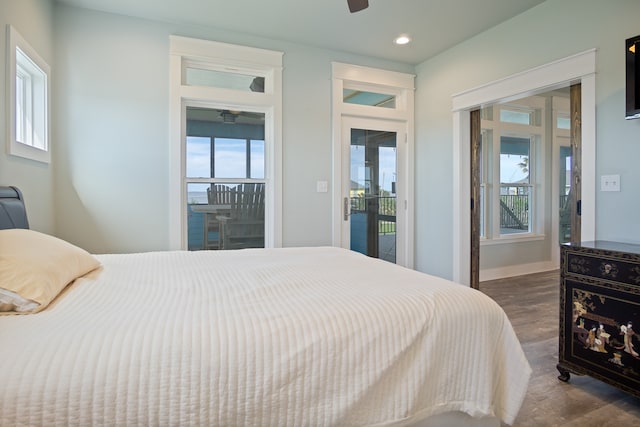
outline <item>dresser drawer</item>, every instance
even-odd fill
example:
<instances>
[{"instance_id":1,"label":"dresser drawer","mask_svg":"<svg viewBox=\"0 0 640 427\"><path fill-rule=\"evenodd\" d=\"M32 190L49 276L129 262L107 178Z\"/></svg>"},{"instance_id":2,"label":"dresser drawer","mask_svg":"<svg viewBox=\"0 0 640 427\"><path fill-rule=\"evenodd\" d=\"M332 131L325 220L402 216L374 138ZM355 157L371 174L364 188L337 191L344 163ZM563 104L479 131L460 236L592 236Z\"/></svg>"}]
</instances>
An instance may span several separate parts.
<instances>
[{"instance_id":1,"label":"dresser drawer","mask_svg":"<svg viewBox=\"0 0 640 427\"><path fill-rule=\"evenodd\" d=\"M568 276L588 278L611 281L634 286L640 286L640 253L620 252L611 249L607 245L603 249L601 244L600 247L576 247L562 246L561 251L562 255L561 260L561 266L562 272ZM635 247L635 245L624 245L629 246Z\"/></svg>"},{"instance_id":2,"label":"dresser drawer","mask_svg":"<svg viewBox=\"0 0 640 427\"><path fill-rule=\"evenodd\" d=\"M579 254L571 252L567 254L566 265L566 273L570 275L578 275L600 279L608 280L627 284L640 286L640 265L633 262L625 262L613 257L609 259L601 255L597 255Z\"/></svg>"}]
</instances>

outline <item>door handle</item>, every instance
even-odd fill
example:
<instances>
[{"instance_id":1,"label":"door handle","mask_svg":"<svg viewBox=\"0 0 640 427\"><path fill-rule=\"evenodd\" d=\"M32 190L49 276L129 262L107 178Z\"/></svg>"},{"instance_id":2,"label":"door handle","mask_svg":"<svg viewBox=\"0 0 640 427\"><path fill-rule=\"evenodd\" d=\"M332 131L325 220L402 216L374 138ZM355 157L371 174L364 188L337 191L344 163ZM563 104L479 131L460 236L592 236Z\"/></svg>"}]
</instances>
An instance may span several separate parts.
<instances>
[{"instance_id":1,"label":"door handle","mask_svg":"<svg viewBox=\"0 0 640 427\"><path fill-rule=\"evenodd\" d=\"M349 197L344 197L343 202L343 219L344 221L348 221L350 213L349 210Z\"/></svg>"}]
</instances>

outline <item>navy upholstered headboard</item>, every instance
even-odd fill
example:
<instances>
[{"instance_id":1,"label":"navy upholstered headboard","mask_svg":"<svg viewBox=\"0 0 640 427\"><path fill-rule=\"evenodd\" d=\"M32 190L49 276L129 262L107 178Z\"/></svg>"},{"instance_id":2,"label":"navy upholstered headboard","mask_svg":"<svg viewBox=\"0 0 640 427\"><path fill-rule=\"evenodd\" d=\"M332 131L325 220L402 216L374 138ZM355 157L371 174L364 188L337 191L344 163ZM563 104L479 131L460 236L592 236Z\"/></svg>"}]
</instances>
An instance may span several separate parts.
<instances>
[{"instance_id":1,"label":"navy upholstered headboard","mask_svg":"<svg viewBox=\"0 0 640 427\"><path fill-rule=\"evenodd\" d=\"M27 229L29 228L26 211L22 194L18 188L9 186L0 186L0 229L22 228Z\"/></svg>"}]
</instances>

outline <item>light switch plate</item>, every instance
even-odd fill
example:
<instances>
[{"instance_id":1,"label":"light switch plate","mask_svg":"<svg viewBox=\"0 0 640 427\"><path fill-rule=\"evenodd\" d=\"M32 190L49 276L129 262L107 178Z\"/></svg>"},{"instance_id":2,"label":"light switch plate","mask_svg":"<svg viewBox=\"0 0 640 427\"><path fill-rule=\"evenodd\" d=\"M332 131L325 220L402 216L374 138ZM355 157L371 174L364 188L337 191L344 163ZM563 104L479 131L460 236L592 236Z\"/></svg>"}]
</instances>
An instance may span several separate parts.
<instances>
[{"instance_id":1,"label":"light switch plate","mask_svg":"<svg viewBox=\"0 0 640 427\"><path fill-rule=\"evenodd\" d=\"M620 191L620 175L601 175L601 191Z\"/></svg>"},{"instance_id":2,"label":"light switch plate","mask_svg":"<svg viewBox=\"0 0 640 427\"><path fill-rule=\"evenodd\" d=\"M324 193L328 192L328 182L326 181L317 181L317 192L320 193Z\"/></svg>"}]
</instances>

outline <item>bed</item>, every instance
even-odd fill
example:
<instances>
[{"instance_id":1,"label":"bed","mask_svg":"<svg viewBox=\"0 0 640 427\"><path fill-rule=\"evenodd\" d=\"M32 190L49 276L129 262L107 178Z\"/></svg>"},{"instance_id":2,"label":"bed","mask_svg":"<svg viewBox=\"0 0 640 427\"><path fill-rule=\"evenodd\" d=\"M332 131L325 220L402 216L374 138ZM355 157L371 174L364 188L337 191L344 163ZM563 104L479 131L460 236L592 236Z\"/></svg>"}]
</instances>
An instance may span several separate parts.
<instances>
[{"instance_id":1,"label":"bed","mask_svg":"<svg viewBox=\"0 0 640 427\"><path fill-rule=\"evenodd\" d=\"M0 188L0 287L5 289L24 276L35 275L38 285L52 277L65 283L45 297L14 292L25 301L5 301L0 322L0 425L369 426L496 426L513 423L525 396L531 370L506 314L490 298L470 288L343 249L331 247L188 252L184 251L92 255L65 241L29 229L25 214L14 215L24 209L18 189ZM7 271L6 264L27 264L19 274Z\"/></svg>"}]
</instances>

